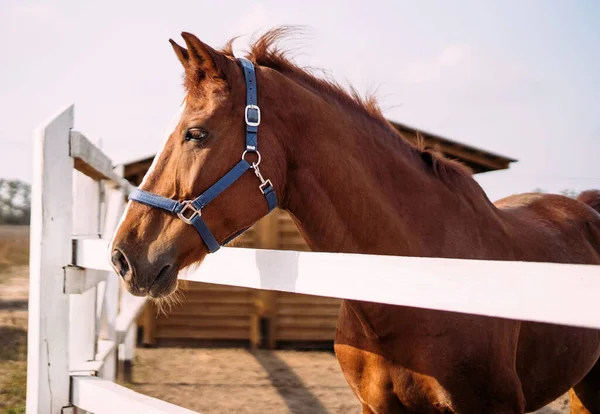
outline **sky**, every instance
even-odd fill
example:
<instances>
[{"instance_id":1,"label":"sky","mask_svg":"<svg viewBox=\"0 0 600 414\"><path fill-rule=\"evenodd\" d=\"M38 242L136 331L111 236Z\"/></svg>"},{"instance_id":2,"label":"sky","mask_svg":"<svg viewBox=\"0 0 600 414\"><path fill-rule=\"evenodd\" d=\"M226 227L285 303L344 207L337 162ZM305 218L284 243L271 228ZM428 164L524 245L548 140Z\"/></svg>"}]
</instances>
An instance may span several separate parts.
<instances>
[{"instance_id":1,"label":"sky","mask_svg":"<svg viewBox=\"0 0 600 414\"><path fill-rule=\"evenodd\" d=\"M508 170L481 174L475 177L492 199L539 188L553 192L600 187L600 2L589 0L567 1L432 1L268 1L232 0L151 2L138 0L90 2L75 0L50 1L4 0L0 1L0 178L32 179L32 131L66 104L75 103L75 128L99 145L117 164L155 154L164 139L165 129L183 99L182 69L169 44L169 37L181 42L180 32L189 31L216 48L238 35L234 50L241 57L251 37L277 25L304 25L305 36L289 42L300 65L320 68L341 83L351 84L364 94L375 90L387 118L470 145L520 160Z\"/></svg>"}]
</instances>

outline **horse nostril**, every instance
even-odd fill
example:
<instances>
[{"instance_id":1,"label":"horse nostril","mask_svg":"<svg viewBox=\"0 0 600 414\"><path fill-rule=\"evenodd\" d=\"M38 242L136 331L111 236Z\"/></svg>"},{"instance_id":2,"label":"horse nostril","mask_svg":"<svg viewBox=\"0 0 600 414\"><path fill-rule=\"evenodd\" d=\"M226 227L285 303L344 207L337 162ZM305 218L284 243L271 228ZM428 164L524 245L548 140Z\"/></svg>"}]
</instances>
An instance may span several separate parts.
<instances>
[{"instance_id":1,"label":"horse nostril","mask_svg":"<svg viewBox=\"0 0 600 414\"><path fill-rule=\"evenodd\" d=\"M124 254L120 250L114 249L112 255L112 262L114 267L117 272L121 277L125 277L130 270L130 266Z\"/></svg>"}]
</instances>

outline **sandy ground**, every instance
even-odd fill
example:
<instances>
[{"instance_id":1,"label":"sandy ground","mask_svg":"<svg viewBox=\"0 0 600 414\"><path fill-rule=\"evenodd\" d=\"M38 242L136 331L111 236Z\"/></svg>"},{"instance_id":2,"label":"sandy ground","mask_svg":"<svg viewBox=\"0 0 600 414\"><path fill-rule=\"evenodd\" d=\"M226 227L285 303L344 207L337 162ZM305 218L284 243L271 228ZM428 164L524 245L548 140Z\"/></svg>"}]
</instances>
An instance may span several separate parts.
<instances>
[{"instance_id":1,"label":"sandy ground","mask_svg":"<svg viewBox=\"0 0 600 414\"><path fill-rule=\"evenodd\" d=\"M140 349L136 357L131 388L143 393L154 396L203 413L316 413L361 413L360 406L342 376L334 356L331 352L261 351L254 353L244 349L161 349Z\"/></svg>"},{"instance_id":2,"label":"sandy ground","mask_svg":"<svg viewBox=\"0 0 600 414\"><path fill-rule=\"evenodd\" d=\"M132 383L123 384L137 391L204 413L335 413L352 414L361 412L360 406L344 380L335 357L332 352L262 351L252 352L242 348L163 348L147 349L139 348L135 356ZM0 267L0 412L15 414L24 412L26 368L26 347L28 267L22 264L22 250L16 249L13 242L24 239L23 229L4 229L0 229ZM566 396L541 410L537 414L568 414L568 400ZM19 257L16 264L10 258ZM7 237L11 243L7 248Z\"/></svg>"},{"instance_id":3,"label":"sandy ground","mask_svg":"<svg viewBox=\"0 0 600 414\"><path fill-rule=\"evenodd\" d=\"M138 349L133 374L133 383L128 385L137 391L204 413L309 413L313 414L330 413L358 414L362 412L359 404L344 380L334 355L330 352L260 351L253 353L244 349L159 348L155 349ZM536 413L540 414L569 414L567 395Z\"/></svg>"}]
</instances>

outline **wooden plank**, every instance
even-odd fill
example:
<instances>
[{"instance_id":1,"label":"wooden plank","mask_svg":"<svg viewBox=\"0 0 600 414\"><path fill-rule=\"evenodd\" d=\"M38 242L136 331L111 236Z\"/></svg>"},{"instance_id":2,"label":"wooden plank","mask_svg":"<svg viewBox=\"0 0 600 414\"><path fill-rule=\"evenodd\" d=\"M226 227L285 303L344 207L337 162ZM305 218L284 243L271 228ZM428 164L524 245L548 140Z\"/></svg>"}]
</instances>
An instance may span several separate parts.
<instances>
[{"instance_id":1,"label":"wooden plank","mask_svg":"<svg viewBox=\"0 0 600 414\"><path fill-rule=\"evenodd\" d=\"M185 298L183 299L185 302L190 301L201 301L205 299L207 300L227 299L225 298L236 299L240 301L244 301L247 303L251 303L255 297L257 292L256 290L244 288L244 291L236 290L227 291L226 289L217 291L218 290L206 289L197 289L193 291L183 291ZM228 285L223 287L229 287Z\"/></svg>"},{"instance_id":2,"label":"wooden plank","mask_svg":"<svg viewBox=\"0 0 600 414\"><path fill-rule=\"evenodd\" d=\"M244 316L249 316L254 308L251 303L242 305L234 304L213 303L209 304L196 304L195 306L191 306L187 303L182 306L172 308L168 313L168 318L183 315L189 315L199 317L215 317L224 316L222 317L231 316L235 317Z\"/></svg>"},{"instance_id":3,"label":"wooden plank","mask_svg":"<svg viewBox=\"0 0 600 414\"><path fill-rule=\"evenodd\" d=\"M79 408L96 414L133 413L178 414L190 414L195 412L172 404L164 401L137 393L125 387L118 385L114 382L101 379L96 377L74 376L72 379L72 399L73 405Z\"/></svg>"},{"instance_id":4,"label":"wooden plank","mask_svg":"<svg viewBox=\"0 0 600 414\"><path fill-rule=\"evenodd\" d=\"M72 266L67 266L65 269L65 293L72 294L80 294L96 286L101 282L105 281L109 273L101 270L88 269Z\"/></svg>"},{"instance_id":5,"label":"wooden plank","mask_svg":"<svg viewBox=\"0 0 600 414\"><path fill-rule=\"evenodd\" d=\"M190 297L185 299L185 306L197 306L217 304L221 304L246 306L253 303L254 301L253 297L247 296L220 295L213 297L207 295L205 296Z\"/></svg>"},{"instance_id":6,"label":"wooden plank","mask_svg":"<svg viewBox=\"0 0 600 414\"><path fill-rule=\"evenodd\" d=\"M302 317L317 316L326 316L333 317L337 318L339 313L339 304L333 306L319 303L312 305L288 305L284 306L278 305L277 310L277 314L280 316L298 316Z\"/></svg>"},{"instance_id":7,"label":"wooden plank","mask_svg":"<svg viewBox=\"0 0 600 414\"><path fill-rule=\"evenodd\" d=\"M305 243L304 239L298 231L298 230L293 223L289 225L289 228L282 227L278 229L278 233L280 238L282 242L291 243Z\"/></svg>"},{"instance_id":8,"label":"wooden plank","mask_svg":"<svg viewBox=\"0 0 600 414\"><path fill-rule=\"evenodd\" d=\"M94 145L81 133L77 131L71 131L70 144L70 154L75 160L74 165L77 170L96 180L107 179L112 171L112 162L99 148Z\"/></svg>"},{"instance_id":9,"label":"wooden plank","mask_svg":"<svg viewBox=\"0 0 600 414\"><path fill-rule=\"evenodd\" d=\"M337 317L318 316L306 317L299 317L295 315L293 316L280 316L277 320L277 329L335 329L337 325Z\"/></svg>"},{"instance_id":10,"label":"wooden plank","mask_svg":"<svg viewBox=\"0 0 600 414\"><path fill-rule=\"evenodd\" d=\"M223 248L216 254L207 257L197 271L185 274L188 280L350 299L474 314L600 329L600 318L597 308L597 296L600 289L600 266L544 263L428 258L309 252L277 251L236 248ZM109 264L94 257L94 251L105 251L107 245L84 239L81 256L78 249L78 264L87 266L96 265L106 269ZM563 294L567 288L570 294Z\"/></svg>"},{"instance_id":11,"label":"wooden plank","mask_svg":"<svg viewBox=\"0 0 600 414\"><path fill-rule=\"evenodd\" d=\"M128 192L133 191L133 186L124 178L113 171L112 161L97 147L93 144L81 133L77 131L71 131L70 136L70 154L74 161L74 167L82 173L96 180L100 180L104 179L109 180L120 187L128 190Z\"/></svg>"},{"instance_id":12,"label":"wooden plank","mask_svg":"<svg viewBox=\"0 0 600 414\"><path fill-rule=\"evenodd\" d=\"M187 327L161 327L155 334L155 339L187 339L220 340L249 340L249 328L230 328L225 330L219 329L191 329Z\"/></svg>"},{"instance_id":13,"label":"wooden plank","mask_svg":"<svg viewBox=\"0 0 600 414\"><path fill-rule=\"evenodd\" d=\"M284 293L279 295L277 299L278 307L284 306L288 306L301 305L306 306L310 305L315 306L340 306L341 300L337 298L333 298L309 295L299 294Z\"/></svg>"},{"instance_id":14,"label":"wooden plank","mask_svg":"<svg viewBox=\"0 0 600 414\"><path fill-rule=\"evenodd\" d=\"M279 341L334 341L336 329L303 329L295 328L291 329L282 327L277 330L276 340Z\"/></svg>"},{"instance_id":15,"label":"wooden plank","mask_svg":"<svg viewBox=\"0 0 600 414\"><path fill-rule=\"evenodd\" d=\"M193 315L178 315L170 317L162 318L159 321L159 328L166 326L173 326L194 328L207 329L218 329L241 328L246 328L250 326L250 315L246 315L243 317L233 317L229 316L221 317L212 317L209 319L200 318Z\"/></svg>"},{"instance_id":16,"label":"wooden plank","mask_svg":"<svg viewBox=\"0 0 600 414\"><path fill-rule=\"evenodd\" d=\"M30 413L59 413L61 408L69 405L68 335L69 307L69 295L64 293L64 267L70 263L72 255L71 244L72 209L72 178L73 160L69 155L69 132L74 122L74 107L70 106L34 133L33 180L31 195L30 264L28 325L26 410Z\"/></svg>"},{"instance_id":17,"label":"wooden plank","mask_svg":"<svg viewBox=\"0 0 600 414\"><path fill-rule=\"evenodd\" d=\"M107 253L108 245L108 241L104 239L94 239L80 238L73 240L73 255L74 261L73 265L89 269L95 269L109 271L113 271L113 269L109 262Z\"/></svg>"},{"instance_id":18,"label":"wooden plank","mask_svg":"<svg viewBox=\"0 0 600 414\"><path fill-rule=\"evenodd\" d=\"M287 212L278 208L279 209L274 210L274 212L277 216L277 218L280 223L285 222L289 222L293 223L293 220L290 214Z\"/></svg>"},{"instance_id":19,"label":"wooden plank","mask_svg":"<svg viewBox=\"0 0 600 414\"><path fill-rule=\"evenodd\" d=\"M244 287L240 287L214 284L197 282L189 282L187 288L183 291L187 294L191 294L197 291L204 292L209 292L212 294L216 292L235 293L233 292L248 293L253 291L249 289Z\"/></svg>"}]
</instances>

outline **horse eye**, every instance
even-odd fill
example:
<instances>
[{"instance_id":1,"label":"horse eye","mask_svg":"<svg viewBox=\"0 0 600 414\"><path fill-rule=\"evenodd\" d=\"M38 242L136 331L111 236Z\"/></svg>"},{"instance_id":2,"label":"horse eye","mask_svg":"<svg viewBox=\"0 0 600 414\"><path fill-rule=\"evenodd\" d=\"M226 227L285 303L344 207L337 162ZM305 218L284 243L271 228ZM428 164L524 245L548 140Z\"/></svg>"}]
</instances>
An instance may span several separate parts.
<instances>
[{"instance_id":1,"label":"horse eye","mask_svg":"<svg viewBox=\"0 0 600 414\"><path fill-rule=\"evenodd\" d=\"M199 141L206 138L208 136L208 132L199 128L190 128L186 133L185 140L188 141Z\"/></svg>"}]
</instances>

